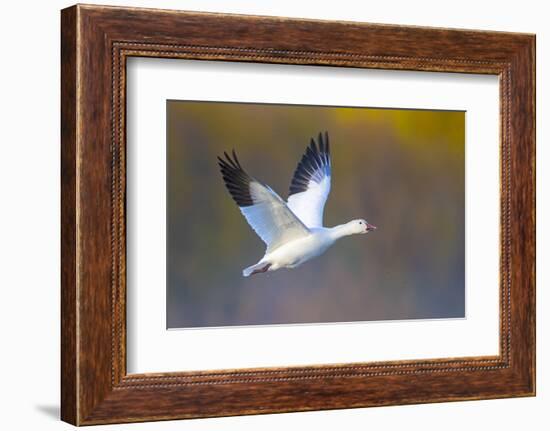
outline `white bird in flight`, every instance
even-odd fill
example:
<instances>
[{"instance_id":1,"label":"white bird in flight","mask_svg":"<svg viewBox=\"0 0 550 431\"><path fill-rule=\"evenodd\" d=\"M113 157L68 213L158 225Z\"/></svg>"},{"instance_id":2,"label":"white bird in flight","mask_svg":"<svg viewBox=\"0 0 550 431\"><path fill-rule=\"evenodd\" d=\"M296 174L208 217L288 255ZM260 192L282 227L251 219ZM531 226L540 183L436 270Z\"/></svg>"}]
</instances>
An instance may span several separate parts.
<instances>
[{"instance_id":1,"label":"white bird in flight","mask_svg":"<svg viewBox=\"0 0 550 431\"><path fill-rule=\"evenodd\" d=\"M226 187L251 227L267 246L265 254L259 262L243 270L244 277L268 271L274 271L281 268L294 268L323 253L340 238L355 234L365 234L377 228L363 219L358 219L333 227L323 227L323 211L331 186L331 162L328 135L327 131L323 136L320 132L317 143L312 139L296 169L290 187L287 203L268 186L248 175L241 166L234 150L231 156L224 152L225 159L218 157L219 164Z\"/></svg>"}]
</instances>

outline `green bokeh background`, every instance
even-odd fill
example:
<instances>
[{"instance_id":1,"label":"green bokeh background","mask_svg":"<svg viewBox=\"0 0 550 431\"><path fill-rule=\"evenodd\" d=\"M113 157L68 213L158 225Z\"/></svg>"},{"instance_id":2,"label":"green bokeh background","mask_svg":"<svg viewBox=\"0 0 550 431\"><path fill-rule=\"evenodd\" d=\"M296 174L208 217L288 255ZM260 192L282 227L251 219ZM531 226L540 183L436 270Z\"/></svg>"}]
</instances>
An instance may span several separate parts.
<instances>
[{"instance_id":1,"label":"green bokeh background","mask_svg":"<svg viewBox=\"0 0 550 431\"><path fill-rule=\"evenodd\" d=\"M204 102L167 101L167 328L214 326L336 322L464 317L465 309L465 112ZM251 175L268 184L286 200L292 173L311 137L324 130L329 131L333 164L332 190L325 208L325 226L331 226L362 217L379 228L376 232L342 239L323 255L297 268L242 278L242 269L258 261L264 254L264 244L250 228L225 189L215 158L225 150L235 149L243 166Z\"/></svg>"}]
</instances>

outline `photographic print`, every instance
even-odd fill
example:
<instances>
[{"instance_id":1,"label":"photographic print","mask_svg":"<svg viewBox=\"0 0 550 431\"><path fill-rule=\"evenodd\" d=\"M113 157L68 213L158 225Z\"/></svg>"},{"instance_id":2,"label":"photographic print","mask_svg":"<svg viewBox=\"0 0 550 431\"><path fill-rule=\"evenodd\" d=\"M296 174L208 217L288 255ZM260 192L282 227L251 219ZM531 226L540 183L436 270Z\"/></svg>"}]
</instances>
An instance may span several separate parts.
<instances>
[{"instance_id":1,"label":"photographic print","mask_svg":"<svg viewBox=\"0 0 550 431\"><path fill-rule=\"evenodd\" d=\"M278 324L301 324L465 317L465 112L453 111L168 100L167 109L167 329Z\"/></svg>"}]
</instances>

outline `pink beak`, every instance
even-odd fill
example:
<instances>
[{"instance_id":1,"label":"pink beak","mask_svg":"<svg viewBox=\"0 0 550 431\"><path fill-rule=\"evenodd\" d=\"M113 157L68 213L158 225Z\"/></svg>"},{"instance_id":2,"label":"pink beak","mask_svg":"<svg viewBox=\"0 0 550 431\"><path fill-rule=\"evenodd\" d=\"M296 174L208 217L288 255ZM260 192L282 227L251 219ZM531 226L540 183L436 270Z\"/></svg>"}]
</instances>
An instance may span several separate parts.
<instances>
[{"instance_id":1,"label":"pink beak","mask_svg":"<svg viewBox=\"0 0 550 431\"><path fill-rule=\"evenodd\" d=\"M367 223L366 227L367 231L368 233L368 231L372 231L377 229L377 227L371 224Z\"/></svg>"}]
</instances>

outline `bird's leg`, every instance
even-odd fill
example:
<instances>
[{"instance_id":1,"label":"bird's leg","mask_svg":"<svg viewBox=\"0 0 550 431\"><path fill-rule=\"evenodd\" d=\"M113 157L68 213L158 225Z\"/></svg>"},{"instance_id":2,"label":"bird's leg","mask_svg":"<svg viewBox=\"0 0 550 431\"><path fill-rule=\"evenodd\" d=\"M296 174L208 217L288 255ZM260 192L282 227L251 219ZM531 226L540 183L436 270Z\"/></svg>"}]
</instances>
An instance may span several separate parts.
<instances>
[{"instance_id":1,"label":"bird's leg","mask_svg":"<svg viewBox=\"0 0 550 431\"><path fill-rule=\"evenodd\" d=\"M254 270L250 275L258 274L261 273L265 273L270 268L272 264L271 263L267 263L266 265L261 268L257 269Z\"/></svg>"}]
</instances>

